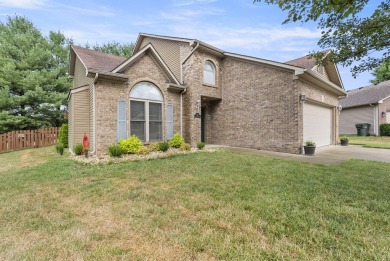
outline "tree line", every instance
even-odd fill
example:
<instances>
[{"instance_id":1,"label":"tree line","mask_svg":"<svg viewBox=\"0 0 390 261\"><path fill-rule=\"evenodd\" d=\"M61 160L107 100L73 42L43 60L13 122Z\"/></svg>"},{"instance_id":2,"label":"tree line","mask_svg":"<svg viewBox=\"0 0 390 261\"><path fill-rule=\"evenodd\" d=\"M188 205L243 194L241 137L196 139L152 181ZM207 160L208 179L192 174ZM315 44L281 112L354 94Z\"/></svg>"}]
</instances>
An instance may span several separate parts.
<instances>
[{"instance_id":1,"label":"tree line","mask_svg":"<svg viewBox=\"0 0 390 261\"><path fill-rule=\"evenodd\" d=\"M71 81L68 77L69 56L70 46L74 42L59 31L50 31L47 35L43 35L30 20L21 16L8 17L4 23L0 22L0 134L15 130L37 129L45 127L57 127L66 121L64 115L67 109L67 97L72 85ZM92 46L88 44L84 47L125 57L130 57L135 44L121 44L117 42L111 42L100 45L96 44Z\"/></svg>"}]
</instances>

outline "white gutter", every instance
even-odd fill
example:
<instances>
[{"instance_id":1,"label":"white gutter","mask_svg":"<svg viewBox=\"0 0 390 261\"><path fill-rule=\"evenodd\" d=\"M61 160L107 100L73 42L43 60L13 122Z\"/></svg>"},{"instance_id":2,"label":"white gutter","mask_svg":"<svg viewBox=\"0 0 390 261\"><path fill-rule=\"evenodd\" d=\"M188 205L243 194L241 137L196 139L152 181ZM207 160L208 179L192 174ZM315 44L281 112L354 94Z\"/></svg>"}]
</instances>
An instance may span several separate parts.
<instances>
[{"instance_id":1,"label":"white gutter","mask_svg":"<svg viewBox=\"0 0 390 261\"><path fill-rule=\"evenodd\" d=\"M180 99L180 105L181 109L180 107L181 112L180 125L180 130L182 138L183 136L183 94L185 94L187 90L187 87L185 87L184 91L181 92Z\"/></svg>"},{"instance_id":2,"label":"white gutter","mask_svg":"<svg viewBox=\"0 0 390 261\"><path fill-rule=\"evenodd\" d=\"M184 60L181 62L180 71L180 83L183 84L183 65L194 52L199 46L200 44L198 41L197 44ZM191 45L193 45L192 43Z\"/></svg>"},{"instance_id":3,"label":"white gutter","mask_svg":"<svg viewBox=\"0 0 390 261\"><path fill-rule=\"evenodd\" d=\"M181 113L180 122L180 128L181 136L183 136L183 93L184 95L187 91L187 87L185 87L185 89L181 92L180 99L180 109ZM194 52L199 46L199 42L197 42L197 44L193 49L185 58L181 63L180 70L180 83L183 84L183 65ZM193 45L193 44L194 43L190 44Z\"/></svg>"}]
</instances>

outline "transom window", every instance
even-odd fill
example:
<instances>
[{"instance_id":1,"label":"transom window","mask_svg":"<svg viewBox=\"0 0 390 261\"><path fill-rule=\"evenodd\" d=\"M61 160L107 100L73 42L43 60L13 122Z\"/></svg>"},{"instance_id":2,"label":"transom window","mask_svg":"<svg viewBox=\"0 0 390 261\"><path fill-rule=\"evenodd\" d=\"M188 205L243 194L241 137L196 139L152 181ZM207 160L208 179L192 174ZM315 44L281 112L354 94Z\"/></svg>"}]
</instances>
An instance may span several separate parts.
<instances>
[{"instance_id":1,"label":"transom window","mask_svg":"<svg viewBox=\"0 0 390 261\"><path fill-rule=\"evenodd\" d=\"M140 82L133 87L130 93L130 134L138 136L141 140L145 141L162 140L163 136L162 127L162 108L163 98L161 93L157 87L153 84L148 82Z\"/></svg>"},{"instance_id":2,"label":"transom window","mask_svg":"<svg viewBox=\"0 0 390 261\"><path fill-rule=\"evenodd\" d=\"M206 61L204 65L203 76L203 82L206 84L215 85L215 67L213 63L209 61Z\"/></svg>"}]
</instances>

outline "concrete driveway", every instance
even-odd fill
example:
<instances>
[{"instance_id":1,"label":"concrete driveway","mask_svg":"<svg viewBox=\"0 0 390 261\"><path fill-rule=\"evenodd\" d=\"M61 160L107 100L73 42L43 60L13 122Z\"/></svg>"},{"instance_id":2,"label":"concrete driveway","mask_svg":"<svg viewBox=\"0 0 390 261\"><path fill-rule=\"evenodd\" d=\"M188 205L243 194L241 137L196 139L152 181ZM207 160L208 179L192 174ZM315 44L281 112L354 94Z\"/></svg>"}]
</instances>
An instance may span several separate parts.
<instances>
[{"instance_id":1,"label":"concrete driveway","mask_svg":"<svg viewBox=\"0 0 390 261\"><path fill-rule=\"evenodd\" d=\"M258 154L269 155L281 158L293 160L297 160L314 163L319 163L329 165L334 165L350 159L359 159L377 161L382 162L386 162L390 163L390 149L385 149L365 148L359 145L339 146L341 145L332 145L330 146L318 147L314 156L299 155L293 154L274 152L251 149L232 147L223 147L232 151L238 151Z\"/></svg>"}]
</instances>

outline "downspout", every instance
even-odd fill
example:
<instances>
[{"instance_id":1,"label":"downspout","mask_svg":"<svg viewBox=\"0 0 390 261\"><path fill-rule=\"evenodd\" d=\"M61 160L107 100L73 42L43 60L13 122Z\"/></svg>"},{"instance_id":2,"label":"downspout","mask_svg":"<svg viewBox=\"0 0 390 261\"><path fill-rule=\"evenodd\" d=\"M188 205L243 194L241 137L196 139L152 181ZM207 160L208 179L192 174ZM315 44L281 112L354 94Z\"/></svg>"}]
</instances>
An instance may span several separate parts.
<instances>
[{"instance_id":1,"label":"downspout","mask_svg":"<svg viewBox=\"0 0 390 261\"><path fill-rule=\"evenodd\" d=\"M93 85L93 126L94 144L94 148L91 154L95 154L96 150L96 96L95 83L97 82L99 74L97 72L94 78Z\"/></svg>"},{"instance_id":2,"label":"downspout","mask_svg":"<svg viewBox=\"0 0 390 261\"><path fill-rule=\"evenodd\" d=\"M183 93L184 95L187 91L187 87L181 92L180 99L180 105L181 109L180 107L181 112L180 125L180 130L182 138L183 136Z\"/></svg>"},{"instance_id":3,"label":"downspout","mask_svg":"<svg viewBox=\"0 0 390 261\"><path fill-rule=\"evenodd\" d=\"M184 95L187 91L187 87L181 92L180 101L180 108L181 112L180 123L180 128L181 136L183 136L183 93ZM180 83L183 84L183 65L194 52L199 46L199 42L197 42L197 44L189 54L182 62L180 68Z\"/></svg>"}]
</instances>

